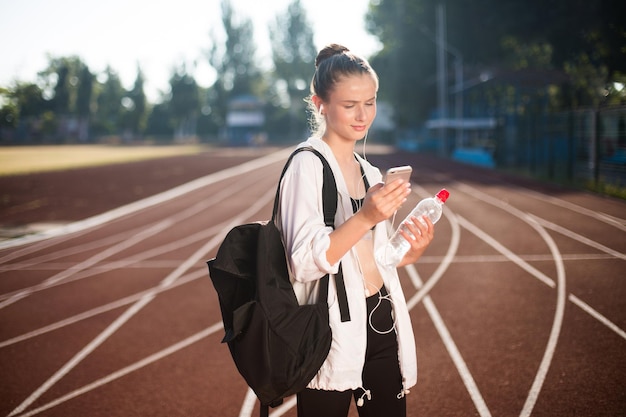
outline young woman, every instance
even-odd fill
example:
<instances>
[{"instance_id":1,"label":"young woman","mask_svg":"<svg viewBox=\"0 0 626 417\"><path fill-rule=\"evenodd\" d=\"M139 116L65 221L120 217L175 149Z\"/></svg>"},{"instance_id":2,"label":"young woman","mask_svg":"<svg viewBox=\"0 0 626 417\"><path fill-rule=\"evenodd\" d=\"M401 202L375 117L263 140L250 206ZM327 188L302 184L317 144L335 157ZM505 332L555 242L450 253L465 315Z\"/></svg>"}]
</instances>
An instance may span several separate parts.
<instances>
[{"instance_id":1,"label":"young woman","mask_svg":"<svg viewBox=\"0 0 626 417\"><path fill-rule=\"evenodd\" d=\"M393 417L406 415L406 393L416 383L417 369L414 336L406 303L396 270L376 265L374 252L388 240L386 223L407 199L411 185L401 179L383 186L380 171L355 153L355 145L364 139L375 117L378 77L367 61L353 54L345 47L333 44L320 51L315 63L316 71L311 83L310 107L314 116L315 134L299 146L312 146L324 155L333 170L338 190L338 204L334 230L325 226L322 209L322 163L311 152L302 152L295 156L281 184L281 198L277 223L282 233L295 290L301 304L314 302L318 280L327 273L336 274L341 262L351 319L342 323L338 305L335 285L329 285L329 318L333 339L329 355L316 376L297 397L299 417L346 417L354 396L360 416ZM414 238L405 234L412 246L399 266L415 262L422 254L433 238L433 224L428 219L426 225L414 219L407 225Z\"/></svg>"}]
</instances>

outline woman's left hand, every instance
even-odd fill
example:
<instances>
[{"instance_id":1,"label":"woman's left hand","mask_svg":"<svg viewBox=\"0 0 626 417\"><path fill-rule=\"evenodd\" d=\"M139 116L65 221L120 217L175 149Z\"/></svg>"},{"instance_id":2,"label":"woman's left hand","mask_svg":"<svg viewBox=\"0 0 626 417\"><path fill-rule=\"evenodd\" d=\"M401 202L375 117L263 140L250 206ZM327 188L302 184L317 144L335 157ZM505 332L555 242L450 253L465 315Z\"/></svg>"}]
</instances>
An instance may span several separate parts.
<instances>
[{"instance_id":1,"label":"woman's left hand","mask_svg":"<svg viewBox=\"0 0 626 417\"><path fill-rule=\"evenodd\" d=\"M424 225L417 217L411 217L410 221L405 222L406 230L401 230L400 232L405 239L411 244L410 248L398 265L398 267L404 266L416 262L422 255L433 239L434 237L434 226L428 217L423 216Z\"/></svg>"}]
</instances>

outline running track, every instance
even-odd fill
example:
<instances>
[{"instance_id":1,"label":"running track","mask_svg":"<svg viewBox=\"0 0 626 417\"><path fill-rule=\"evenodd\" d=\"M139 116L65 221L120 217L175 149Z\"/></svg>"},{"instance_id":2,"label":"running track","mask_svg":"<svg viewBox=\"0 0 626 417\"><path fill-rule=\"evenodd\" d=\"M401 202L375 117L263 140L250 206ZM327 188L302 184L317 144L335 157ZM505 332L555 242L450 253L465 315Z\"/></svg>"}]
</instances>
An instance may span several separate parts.
<instances>
[{"instance_id":1,"label":"running track","mask_svg":"<svg viewBox=\"0 0 626 417\"><path fill-rule=\"evenodd\" d=\"M45 238L0 244L0 414L7 416L226 416L245 417L259 413L253 397L234 367L222 338L220 312L205 263L214 253L225 233L236 224L269 218L276 180L287 154L283 150L212 174L167 192L49 233ZM626 203L581 192L548 188L537 183L509 178L491 172L413 154L373 152L367 157L379 167L408 164L413 165L413 195L398 218L420 199L446 187L452 192L442 219L436 226L436 239L418 264L399 271L415 328L419 366L418 384L407 398L410 416L619 416L626 412ZM272 412L272 416L295 416L293 398Z\"/></svg>"}]
</instances>

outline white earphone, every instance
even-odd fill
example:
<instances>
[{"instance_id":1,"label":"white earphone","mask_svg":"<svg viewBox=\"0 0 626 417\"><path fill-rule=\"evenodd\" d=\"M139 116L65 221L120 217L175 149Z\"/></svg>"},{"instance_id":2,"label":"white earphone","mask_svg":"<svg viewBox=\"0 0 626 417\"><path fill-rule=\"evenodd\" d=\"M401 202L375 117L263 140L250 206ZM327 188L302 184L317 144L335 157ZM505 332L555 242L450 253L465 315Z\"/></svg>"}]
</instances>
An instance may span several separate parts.
<instances>
[{"instance_id":1,"label":"white earphone","mask_svg":"<svg viewBox=\"0 0 626 417\"><path fill-rule=\"evenodd\" d=\"M320 115L323 115L323 104L320 104L319 111Z\"/></svg>"}]
</instances>

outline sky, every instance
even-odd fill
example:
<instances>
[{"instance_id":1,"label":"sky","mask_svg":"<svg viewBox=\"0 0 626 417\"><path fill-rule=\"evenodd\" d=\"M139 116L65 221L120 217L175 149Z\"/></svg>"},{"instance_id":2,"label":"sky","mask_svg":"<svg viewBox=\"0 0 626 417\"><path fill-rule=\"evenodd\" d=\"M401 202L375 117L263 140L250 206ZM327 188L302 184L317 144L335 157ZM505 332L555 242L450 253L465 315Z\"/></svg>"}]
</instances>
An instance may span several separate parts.
<instances>
[{"instance_id":1,"label":"sky","mask_svg":"<svg viewBox=\"0 0 626 417\"><path fill-rule=\"evenodd\" d=\"M206 53L212 43L212 34L222 36L221 13L221 0L18 0L0 0L0 86L11 86L14 81L35 82L37 73L47 67L49 55L55 57L77 55L87 64L93 73L101 73L109 64L120 76L124 87L131 88L140 65L145 77L145 90L150 100L157 100L161 91L166 90L173 70L183 62L201 86L207 87L212 84L215 74L207 62ZM356 53L369 57L379 48L379 43L364 30L364 17L370 0L301 0L315 35L314 39L317 50L331 42L343 44ZM254 25L258 59L261 67L268 68L270 60L270 45L268 24L273 23L277 15L284 13L291 0L231 0L236 14L251 19Z\"/></svg>"}]
</instances>

